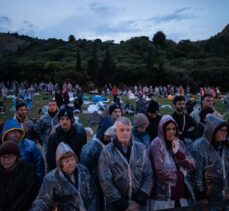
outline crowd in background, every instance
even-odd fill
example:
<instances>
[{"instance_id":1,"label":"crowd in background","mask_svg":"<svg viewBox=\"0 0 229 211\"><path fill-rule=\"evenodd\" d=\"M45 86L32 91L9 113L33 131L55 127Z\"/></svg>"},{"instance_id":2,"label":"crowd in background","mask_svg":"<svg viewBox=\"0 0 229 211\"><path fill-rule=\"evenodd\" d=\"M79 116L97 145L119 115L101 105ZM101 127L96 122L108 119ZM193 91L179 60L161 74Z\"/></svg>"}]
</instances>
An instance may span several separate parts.
<instances>
[{"instance_id":1,"label":"crowd in background","mask_svg":"<svg viewBox=\"0 0 229 211\"><path fill-rule=\"evenodd\" d=\"M188 104L193 96L188 86L185 90L182 86L135 86L130 89L107 85L100 91L106 96L112 97L111 105L104 107L94 136L92 129L81 123L74 115L74 111L82 112L83 99L83 90L78 84L74 85L66 82L62 85L50 83L30 84L26 82L7 82L0 85L3 100L12 95L16 96L14 114L1 125L0 162L0 210L50 210L50 208L61 210L108 210L127 211L154 210L200 205L206 205L210 203L222 203L229 200L229 158L228 119L224 119L228 111L223 116L214 107L214 99L222 97L218 88L200 88L200 105ZM48 103L46 111L42 112L36 124L27 117L28 108L27 100L29 95L32 99L37 92L52 95ZM160 115L160 104L155 99L159 97L167 97L172 95L174 110L172 114ZM120 96L134 97L137 101L133 109L127 102L124 106L120 100ZM89 84L89 91L95 94L97 91L93 84ZM133 122L129 119L127 110L134 112ZM225 106L229 103L229 97L225 96Z\"/></svg>"}]
</instances>

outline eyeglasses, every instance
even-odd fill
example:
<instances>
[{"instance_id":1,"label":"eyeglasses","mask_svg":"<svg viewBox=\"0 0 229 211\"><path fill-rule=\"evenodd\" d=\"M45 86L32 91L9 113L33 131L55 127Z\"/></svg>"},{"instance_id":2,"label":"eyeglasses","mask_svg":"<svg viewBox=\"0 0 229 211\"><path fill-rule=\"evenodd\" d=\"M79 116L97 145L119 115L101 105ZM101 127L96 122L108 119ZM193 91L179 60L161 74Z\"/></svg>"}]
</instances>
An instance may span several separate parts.
<instances>
[{"instance_id":1,"label":"eyeglasses","mask_svg":"<svg viewBox=\"0 0 229 211\"><path fill-rule=\"evenodd\" d=\"M0 159L3 160L8 160L12 159L16 157L16 155L10 154L6 155L4 155L0 156Z\"/></svg>"},{"instance_id":2,"label":"eyeglasses","mask_svg":"<svg viewBox=\"0 0 229 211\"><path fill-rule=\"evenodd\" d=\"M218 131L223 132L225 133L229 131L227 129L223 129L223 128Z\"/></svg>"}]
</instances>

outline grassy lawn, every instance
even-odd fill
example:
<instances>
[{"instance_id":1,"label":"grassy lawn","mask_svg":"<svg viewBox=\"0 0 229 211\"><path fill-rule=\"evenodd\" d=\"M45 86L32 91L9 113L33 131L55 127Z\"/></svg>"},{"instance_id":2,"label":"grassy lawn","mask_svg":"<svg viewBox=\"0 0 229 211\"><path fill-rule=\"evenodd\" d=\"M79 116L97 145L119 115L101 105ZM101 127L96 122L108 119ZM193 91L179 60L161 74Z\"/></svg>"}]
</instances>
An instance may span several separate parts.
<instances>
[{"instance_id":1,"label":"grassy lawn","mask_svg":"<svg viewBox=\"0 0 229 211\"><path fill-rule=\"evenodd\" d=\"M28 114L29 118L32 118L39 119L40 116L39 111L40 108L48 103L49 99L51 99L54 97L51 95L38 95L33 98L33 106L31 110L30 110ZM9 118L13 117L14 113L15 112L11 111L12 103L12 99L8 99L4 101L4 105L6 108L7 114L5 115L0 115L0 119L1 119L4 121ZM225 111L225 106L221 100L215 100L215 107L222 115ZM89 126L87 125L88 119L88 115L82 114L82 112L79 116L80 117L80 121L85 127ZM167 104L172 105L172 100L170 100L163 98L157 98L157 100L161 106ZM173 111L173 109L165 108L161 108L160 111L161 114L171 114ZM129 102L135 106L135 100L130 100ZM126 102L127 98L125 97L124 96L121 100L124 102ZM132 121L133 119L133 115L129 116L128 114L128 116ZM83 105L83 109L87 109L87 105ZM95 130L96 126L95 128L92 128Z\"/></svg>"}]
</instances>

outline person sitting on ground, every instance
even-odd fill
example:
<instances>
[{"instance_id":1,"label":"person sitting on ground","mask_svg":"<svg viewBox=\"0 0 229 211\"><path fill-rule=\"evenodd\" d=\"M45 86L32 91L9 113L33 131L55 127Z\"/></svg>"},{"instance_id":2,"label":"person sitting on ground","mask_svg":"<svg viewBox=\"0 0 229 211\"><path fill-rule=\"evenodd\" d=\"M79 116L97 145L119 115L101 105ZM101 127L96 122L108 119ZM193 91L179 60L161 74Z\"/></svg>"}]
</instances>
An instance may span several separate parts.
<instances>
[{"instance_id":1,"label":"person sitting on ground","mask_svg":"<svg viewBox=\"0 0 229 211\"><path fill-rule=\"evenodd\" d=\"M95 189L94 184L90 175L86 167L78 163L78 159L76 155L69 145L63 142L59 142L56 152L56 159L57 167L50 172L45 176L39 193L36 199L33 203L30 211L37 211L39 210L46 211L50 210L51 206L54 210L65 210L94 211L96 203L95 194Z\"/></svg>"},{"instance_id":2,"label":"person sitting on ground","mask_svg":"<svg viewBox=\"0 0 229 211\"><path fill-rule=\"evenodd\" d=\"M15 211L24 211L29 209L37 193L36 186L35 174L32 166L24 161L19 159L19 154L20 154L18 145L15 142L9 141L3 143L0 147L0 210Z\"/></svg>"}]
</instances>

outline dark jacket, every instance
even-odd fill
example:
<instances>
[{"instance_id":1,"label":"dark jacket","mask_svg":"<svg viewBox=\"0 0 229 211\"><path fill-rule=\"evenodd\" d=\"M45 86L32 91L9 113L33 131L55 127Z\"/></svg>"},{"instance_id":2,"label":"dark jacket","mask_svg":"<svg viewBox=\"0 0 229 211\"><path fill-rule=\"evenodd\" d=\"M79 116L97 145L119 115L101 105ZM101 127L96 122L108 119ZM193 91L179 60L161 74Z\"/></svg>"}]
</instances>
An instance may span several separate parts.
<instances>
[{"instance_id":1,"label":"dark jacket","mask_svg":"<svg viewBox=\"0 0 229 211\"><path fill-rule=\"evenodd\" d=\"M189 148L190 145L192 144L195 134L196 125L192 117L187 114L178 114L177 112L173 112L175 113L172 116L173 118L176 122L177 123L180 134L179 135L179 140L180 138L183 142L184 140L185 145Z\"/></svg>"},{"instance_id":2,"label":"dark jacket","mask_svg":"<svg viewBox=\"0 0 229 211\"><path fill-rule=\"evenodd\" d=\"M98 139L103 139L104 134L106 130L114 124L114 121L109 117L103 117L100 122L97 129L96 136Z\"/></svg>"},{"instance_id":3,"label":"dark jacket","mask_svg":"<svg viewBox=\"0 0 229 211\"><path fill-rule=\"evenodd\" d=\"M206 123L203 136L195 141L192 146L191 150L192 156L199 162L196 162L196 170L194 173L194 181L196 196L199 200L204 198L210 201L218 202L224 199L229 199L229 145L227 141L221 142L218 147L214 146L214 142L213 140L216 129L227 123L211 114L207 114Z\"/></svg>"},{"instance_id":4,"label":"dark jacket","mask_svg":"<svg viewBox=\"0 0 229 211\"><path fill-rule=\"evenodd\" d=\"M3 211L25 211L29 209L33 201L36 196L36 192L35 177L34 171L32 166L28 164L23 161L18 161L14 170L10 173L4 173L3 169L0 165L0 210Z\"/></svg>"},{"instance_id":5,"label":"dark jacket","mask_svg":"<svg viewBox=\"0 0 229 211\"><path fill-rule=\"evenodd\" d=\"M80 159L80 163L86 166L88 169L94 181L96 187L97 205L97 210L102 210L103 204L103 194L101 189L99 180L98 175L98 164L100 155L102 150L105 145L100 141L98 139L94 139L90 141L85 145L83 147L81 153Z\"/></svg>"},{"instance_id":6,"label":"dark jacket","mask_svg":"<svg viewBox=\"0 0 229 211\"><path fill-rule=\"evenodd\" d=\"M133 133L134 141L138 141L140 143L144 144L148 150L148 146L150 145L151 141L151 139L147 132L139 133L136 128L135 126L133 129Z\"/></svg>"},{"instance_id":7,"label":"dark jacket","mask_svg":"<svg viewBox=\"0 0 229 211\"><path fill-rule=\"evenodd\" d=\"M55 168L56 167L56 163L55 156L57 147L60 142L63 142L69 145L75 153L78 159L80 156L81 150L84 144L86 144L86 134L85 129L81 126L77 124L74 124L68 132L63 131L61 127L59 126L57 127L55 131L49 138L47 152L47 156L46 156L48 168L49 171Z\"/></svg>"},{"instance_id":8,"label":"dark jacket","mask_svg":"<svg viewBox=\"0 0 229 211\"><path fill-rule=\"evenodd\" d=\"M158 136L158 128L159 122L161 118L161 116L159 115L156 116L156 118L152 118L147 115L147 117L149 121L149 125L146 130L146 131L150 137L151 139L151 141L156 137Z\"/></svg>"},{"instance_id":9,"label":"dark jacket","mask_svg":"<svg viewBox=\"0 0 229 211\"><path fill-rule=\"evenodd\" d=\"M148 198L150 194L153 183L153 176L151 167L146 148L143 144L133 141L128 154L128 158L121 152L115 143L115 139L111 143L104 147L99 160L99 178L102 190L104 194L105 200L105 210L125 210L128 206L128 200L133 200L140 204L143 208L147 202Z\"/></svg>"}]
</instances>

